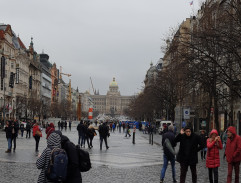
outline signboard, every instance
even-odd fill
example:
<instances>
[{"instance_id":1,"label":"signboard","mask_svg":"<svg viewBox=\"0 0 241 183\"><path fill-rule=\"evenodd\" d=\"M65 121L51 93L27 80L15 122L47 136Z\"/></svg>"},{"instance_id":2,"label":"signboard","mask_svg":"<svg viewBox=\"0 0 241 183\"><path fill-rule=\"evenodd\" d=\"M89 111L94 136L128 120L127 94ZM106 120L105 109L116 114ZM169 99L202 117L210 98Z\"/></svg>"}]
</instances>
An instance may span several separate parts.
<instances>
[{"instance_id":1,"label":"signboard","mask_svg":"<svg viewBox=\"0 0 241 183\"><path fill-rule=\"evenodd\" d=\"M19 84L19 68L16 68L16 82L14 83Z\"/></svg>"},{"instance_id":2,"label":"signboard","mask_svg":"<svg viewBox=\"0 0 241 183\"><path fill-rule=\"evenodd\" d=\"M202 127L206 127L206 121L202 121L201 124Z\"/></svg>"},{"instance_id":3,"label":"signboard","mask_svg":"<svg viewBox=\"0 0 241 183\"><path fill-rule=\"evenodd\" d=\"M186 119L190 119L190 108L187 108L183 110L184 115L183 118Z\"/></svg>"}]
</instances>

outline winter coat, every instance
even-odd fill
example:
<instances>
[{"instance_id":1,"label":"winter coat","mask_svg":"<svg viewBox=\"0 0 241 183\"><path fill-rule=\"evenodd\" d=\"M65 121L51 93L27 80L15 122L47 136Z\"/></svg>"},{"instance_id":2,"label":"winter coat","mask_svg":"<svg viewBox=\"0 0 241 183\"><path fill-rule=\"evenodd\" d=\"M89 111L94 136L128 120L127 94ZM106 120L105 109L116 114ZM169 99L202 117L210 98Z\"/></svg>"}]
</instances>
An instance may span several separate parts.
<instances>
[{"instance_id":1,"label":"winter coat","mask_svg":"<svg viewBox=\"0 0 241 183\"><path fill-rule=\"evenodd\" d=\"M50 123L49 127L47 128L45 132L46 132L47 136L46 137L46 140L52 132L55 131L55 128L53 123Z\"/></svg>"},{"instance_id":2,"label":"winter coat","mask_svg":"<svg viewBox=\"0 0 241 183\"><path fill-rule=\"evenodd\" d=\"M62 147L66 152L68 156L68 163L67 174L67 178L65 182L68 183L81 183L82 181L81 174L79 168L79 158L76 149L75 145L69 140L67 136L62 135L61 142Z\"/></svg>"},{"instance_id":3,"label":"winter coat","mask_svg":"<svg viewBox=\"0 0 241 183\"><path fill-rule=\"evenodd\" d=\"M99 133L100 137L106 138L104 137L107 137L109 134L109 128L104 122L104 124L99 126Z\"/></svg>"},{"instance_id":4,"label":"winter coat","mask_svg":"<svg viewBox=\"0 0 241 183\"><path fill-rule=\"evenodd\" d=\"M36 131L40 131L41 133L41 131L38 125L35 124L33 127L33 137L34 135L35 137ZM42 132L40 136L41 138L42 136Z\"/></svg>"},{"instance_id":5,"label":"winter coat","mask_svg":"<svg viewBox=\"0 0 241 183\"><path fill-rule=\"evenodd\" d=\"M219 153L219 149L222 149L223 148L221 140L217 141L219 142L213 141L212 142L211 135L215 133L218 137L218 133L217 130L213 129L210 134L210 138L208 139L207 140L207 147L208 149L206 159L206 167L211 168L215 168L220 166L220 160Z\"/></svg>"},{"instance_id":6,"label":"winter coat","mask_svg":"<svg viewBox=\"0 0 241 183\"><path fill-rule=\"evenodd\" d=\"M51 148L61 148L61 138L59 134L55 133L51 133L48 139L47 140L47 146L44 150L41 155L38 159L36 163L37 168L42 170L38 178L38 183L49 183L52 181L47 180L47 178L45 174L45 172L48 168L49 162L50 164Z\"/></svg>"},{"instance_id":7,"label":"winter coat","mask_svg":"<svg viewBox=\"0 0 241 183\"><path fill-rule=\"evenodd\" d=\"M12 134L12 138L16 138L18 136L19 126L18 122L12 122L14 130L14 133Z\"/></svg>"},{"instance_id":8,"label":"winter coat","mask_svg":"<svg viewBox=\"0 0 241 183\"><path fill-rule=\"evenodd\" d=\"M83 124L81 123L79 123L77 127L77 131L78 131L80 137L83 133Z\"/></svg>"},{"instance_id":9,"label":"winter coat","mask_svg":"<svg viewBox=\"0 0 241 183\"><path fill-rule=\"evenodd\" d=\"M28 123L27 122L26 129L27 130L31 130L31 125Z\"/></svg>"},{"instance_id":10,"label":"winter coat","mask_svg":"<svg viewBox=\"0 0 241 183\"><path fill-rule=\"evenodd\" d=\"M241 161L241 138L240 136L236 134L236 130L235 127L230 126L228 129L228 131L229 131L233 134L233 138L232 139L228 138L226 145L225 154L226 154L226 158L228 163L234 162L238 162Z\"/></svg>"},{"instance_id":11,"label":"winter coat","mask_svg":"<svg viewBox=\"0 0 241 183\"><path fill-rule=\"evenodd\" d=\"M9 127L6 126L5 128L6 136L7 140L8 138L12 138L12 133L13 125L12 127L11 122L8 126Z\"/></svg>"},{"instance_id":12,"label":"winter coat","mask_svg":"<svg viewBox=\"0 0 241 183\"><path fill-rule=\"evenodd\" d=\"M176 142L180 142L180 144L179 151L177 157L177 161L180 163L185 163L189 165L194 165L198 163L198 150L199 152L202 148L203 150L203 144L202 144L200 136L192 132L190 136L185 135L187 134L182 134L180 133L176 136L175 141Z\"/></svg>"},{"instance_id":13,"label":"winter coat","mask_svg":"<svg viewBox=\"0 0 241 183\"><path fill-rule=\"evenodd\" d=\"M170 139L169 140L173 148L176 146L175 137L174 133L172 132L174 131L169 131L163 135L162 141L162 145L164 150L164 153L170 161L171 160L174 158L176 157L168 150L168 149L164 144L166 139Z\"/></svg>"}]
</instances>

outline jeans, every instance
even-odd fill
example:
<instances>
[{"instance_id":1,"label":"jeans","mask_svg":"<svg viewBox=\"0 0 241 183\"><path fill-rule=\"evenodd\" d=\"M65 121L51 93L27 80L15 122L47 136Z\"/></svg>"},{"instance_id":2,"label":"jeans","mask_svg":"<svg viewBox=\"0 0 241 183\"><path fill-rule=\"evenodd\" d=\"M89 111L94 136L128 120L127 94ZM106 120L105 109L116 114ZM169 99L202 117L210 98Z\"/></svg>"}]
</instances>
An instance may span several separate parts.
<instances>
[{"instance_id":1,"label":"jeans","mask_svg":"<svg viewBox=\"0 0 241 183\"><path fill-rule=\"evenodd\" d=\"M206 158L206 154L207 148L203 148L201 151L201 159L205 159Z\"/></svg>"},{"instance_id":2,"label":"jeans","mask_svg":"<svg viewBox=\"0 0 241 183\"><path fill-rule=\"evenodd\" d=\"M228 163L228 170L227 183L231 183L232 181L232 171L234 167L235 173L235 183L239 183L239 170L240 166L239 168L240 164L240 160L239 162L236 162Z\"/></svg>"},{"instance_id":3,"label":"jeans","mask_svg":"<svg viewBox=\"0 0 241 183\"><path fill-rule=\"evenodd\" d=\"M8 150L11 150L12 146L12 139L11 138L7 138L8 144Z\"/></svg>"},{"instance_id":4,"label":"jeans","mask_svg":"<svg viewBox=\"0 0 241 183\"><path fill-rule=\"evenodd\" d=\"M197 183L197 175L196 168L196 164L194 165L189 165L186 163L181 162L180 164L181 168L180 183L185 183L186 175L186 174L188 170L188 166L190 166L192 177L192 181L193 183Z\"/></svg>"},{"instance_id":5,"label":"jeans","mask_svg":"<svg viewBox=\"0 0 241 183\"><path fill-rule=\"evenodd\" d=\"M208 168L209 172L209 179L210 183L219 183L218 182L218 167L214 168ZM214 182L213 181L213 173L214 175Z\"/></svg>"},{"instance_id":6,"label":"jeans","mask_svg":"<svg viewBox=\"0 0 241 183\"><path fill-rule=\"evenodd\" d=\"M176 175L175 168L175 158L174 158L170 160L169 161L167 157L164 153L163 157L164 161L163 167L161 171L161 179L164 179L166 170L168 165L168 161L172 162L171 163L172 169L172 175L174 181L176 178L176 177L175 173Z\"/></svg>"},{"instance_id":7,"label":"jeans","mask_svg":"<svg viewBox=\"0 0 241 183\"><path fill-rule=\"evenodd\" d=\"M23 137L24 130L21 130L21 137Z\"/></svg>"},{"instance_id":8,"label":"jeans","mask_svg":"<svg viewBox=\"0 0 241 183\"><path fill-rule=\"evenodd\" d=\"M30 136L31 130L27 130L26 137L27 139L28 135L30 139Z\"/></svg>"}]
</instances>

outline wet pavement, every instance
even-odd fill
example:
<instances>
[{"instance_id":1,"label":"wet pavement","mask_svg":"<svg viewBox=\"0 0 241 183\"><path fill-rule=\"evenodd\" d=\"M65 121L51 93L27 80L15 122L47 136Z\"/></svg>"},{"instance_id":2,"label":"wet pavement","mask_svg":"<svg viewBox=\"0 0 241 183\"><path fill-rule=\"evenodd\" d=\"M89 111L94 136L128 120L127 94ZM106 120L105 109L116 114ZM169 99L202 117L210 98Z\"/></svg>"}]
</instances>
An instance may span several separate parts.
<instances>
[{"instance_id":1,"label":"wet pavement","mask_svg":"<svg viewBox=\"0 0 241 183\"><path fill-rule=\"evenodd\" d=\"M135 183L158 183L160 180L160 172L162 167L163 159L162 147L160 146L161 142L161 136L157 134L154 137L154 145L149 144L149 136L137 130L136 135L136 140L135 144L132 144L132 137L128 138L124 137L124 134L117 131L115 133L111 132L110 138L108 138L108 144L110 148L107 151L103 143L102 152L99 148L99 139L98 135L94 138L93 143L94 148L90 150L87 149L87 143L85 148L90 154L92 165L92 170L82 174L83 183L122 183L126 182ZM1 169L0 174L0 183L16 183L20 182L27 183L37 182L37 179L40 172L36 167L35 164L37 157L35 153L35 142L33 138L27 139L24 137L19 136L17 140L17 148L15 153L7 154L5 152L7 145L7 141L5 137L5 132L0 131L0 165ZM205 165L205 161L200 160L197 166L198 174L198 183L204 183L208 182L208 171ZM227 170L227 165L226 161L221 160L221 166L219 169L219 182L224 183L226 182ZM63 130L63 134L69 137L72 142L77 143L78 139L76 127L72 127L72 131L67 130ZM171 169L170 164L166 172L165 182L172 182ZM41 139L39 149L41 153L46 146L45 134ZM179 163L176 163L176 171L177 179L179 182L180 168ZM187 183L191 182L191 175L189 169L187 176ZM224 152L221 150L220 158Z\"/></svg>"}]
</instances>

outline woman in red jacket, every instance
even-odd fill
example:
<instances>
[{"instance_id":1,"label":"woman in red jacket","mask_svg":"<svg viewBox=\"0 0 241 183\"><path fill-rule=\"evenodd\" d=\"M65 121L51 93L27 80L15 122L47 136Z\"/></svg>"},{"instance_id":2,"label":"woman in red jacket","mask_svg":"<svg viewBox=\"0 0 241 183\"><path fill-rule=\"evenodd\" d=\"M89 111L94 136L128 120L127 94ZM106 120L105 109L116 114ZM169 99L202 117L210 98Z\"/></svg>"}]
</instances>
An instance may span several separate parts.
<instances>
[{"instance_id":1,"label":"woman in red jacket","mask_svg":"<svg viewBox=\"0 0 241 183\"><path fill-rule=\"evenodd\" d=\"M206 165L207 169L208 167L209 173L209 177L210 183L213 183L213 173L214 175L214 183L218 183L218 167L220 166L219 149L222 149L222 143L219 136L218 137L218 133L216 129L213 129L210 134L210 138L207 139L207 146L208 152L207 150Z\"/></svg>"},{"instance_id":2,"label":"woman in red jacket","mask_svg":"<svg viewBox=\"0 0 241 183\"><path fill-rule=\"evenodd\" d=\"M36 149L35 150L37 154L39 152L38 149L40 138L41 136L42 138L42 133L39 126L37 122L33 125L33 136L36 142Z\"/></svg>"},{"instance_id":3,"label":"woman in red jacket","mask_svg":"<svg viewBox=\"0 0 241 183\"><path fill-rule=\"evenodd\" d=\"M53 123L50 123L50 124L47 128L45 132L46 132L47 136L46 137L46 140L52 132L55 131L55 128Z\"/></svg>"}]
</instances>

